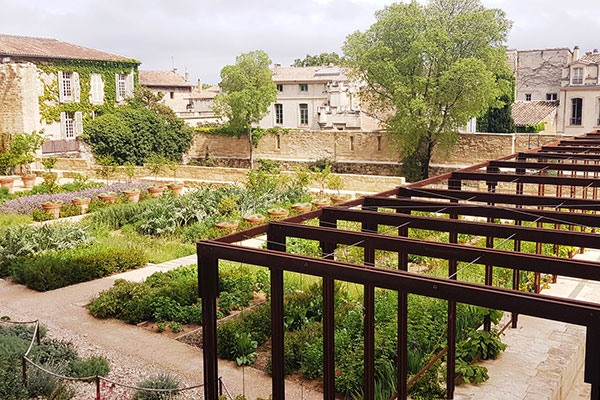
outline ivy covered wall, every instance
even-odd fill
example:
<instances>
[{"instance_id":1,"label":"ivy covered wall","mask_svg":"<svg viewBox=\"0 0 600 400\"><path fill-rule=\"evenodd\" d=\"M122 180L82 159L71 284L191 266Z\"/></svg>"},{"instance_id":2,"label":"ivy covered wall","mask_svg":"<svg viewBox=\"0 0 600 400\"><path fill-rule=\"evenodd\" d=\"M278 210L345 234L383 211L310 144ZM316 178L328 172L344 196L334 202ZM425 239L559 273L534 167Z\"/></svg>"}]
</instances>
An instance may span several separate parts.
<instances>
[{"instance_id":1,"label":"ivy covered wall","mask_svg":"<svg viewBox=\"0 0 600 400\"><path fill-rule=\"evenodd\" d=\"M116 103L116 89L115 74L125 74L134 73L134 86L138 86L138 60L119 61L69 60L57 59L43 62L35 62L36 66L42 71L43 94L39 96L40 120L48 124L59 122L61 112L74 112L79 111L88 116L93 111L101 114L106 112L108 108L114 108ZM71 102L59 103L58 71L69 72L77 72L79 76L79 81L81 93L79 102ZM104 85L104 103L100 105L91 104L89 97L91 86L91 77L93 73L101 74Z\"/></svg>"}]
</instances>

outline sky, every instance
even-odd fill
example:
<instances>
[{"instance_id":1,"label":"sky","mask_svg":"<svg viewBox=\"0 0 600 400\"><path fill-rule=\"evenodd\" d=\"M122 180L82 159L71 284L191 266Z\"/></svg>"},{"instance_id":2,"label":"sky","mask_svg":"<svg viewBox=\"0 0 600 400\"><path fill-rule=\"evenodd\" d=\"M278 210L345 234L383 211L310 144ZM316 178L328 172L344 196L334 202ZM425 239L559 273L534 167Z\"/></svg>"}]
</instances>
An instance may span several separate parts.
<instances>
[{"instance_id":1,"label":"sky","mask_svg":"<svg viewBox=\"0 0 600 400\"><path fill-rule=\"evenodd\" d=\"M218 83L221 67L235 62L235 57L242 53L259 49L266 51L274 63L289 65L297 58L302 58L307 54L335 51L341 53L340 48L347 35L357 30L365 30L375 21L374 12L393 2L381 0L110 0L0 0L0 33L17 35L53 38L141 60L141 69L171 69L174 65L182 75L187 67L191 82ZM600 25L597 21L600 13L600 0L580 0L569 6L569 2L554 0L482 0L486 7L503 9L514 24L507 43L508 48L531 49L580 46L583 53L600 47Z\"/></svg>"}]
</instances>

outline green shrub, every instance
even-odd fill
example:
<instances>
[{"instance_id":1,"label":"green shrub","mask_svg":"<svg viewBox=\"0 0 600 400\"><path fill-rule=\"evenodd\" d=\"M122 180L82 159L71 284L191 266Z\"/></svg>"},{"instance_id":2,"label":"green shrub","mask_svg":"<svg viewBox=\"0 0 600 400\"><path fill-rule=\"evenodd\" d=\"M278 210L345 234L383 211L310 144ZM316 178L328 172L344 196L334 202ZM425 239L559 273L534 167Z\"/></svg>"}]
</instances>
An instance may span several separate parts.
<instances>
[{"instance_id":1,"label":"green shrub","mask_svg":"<svg viewBox=\"0 0 600 400\"><path fill-rule=\"evenodd\" d=\"M168 326L171 330L174 333L178 333L182 331L182 328L180 323L178 322L173 321L169 322Z\"/></svg>"},{"instance_id":2,"label":"green shrub","mask_svg":"<svg viewBox=\"0 0 600 400\"><path fill-rule=\"evenodd\" d=\"M166 392L155 392L139 390L134 394L134 400L164 400L171 399L179 393L177 389L181 386L179 380L172 375L164 374L153 376L141 381L137 386L141 388L154 389L173 389L172 391Z\"/></svg>"},{"instance_id":3,"label":"green shrub","mask_svg":"<svg viewBox=\"0 0 600 400\"><path fill-rule=\"evenodd\" d=\"M60 216L61 218L65 217L69 217L81 215L81 207L80 205L68 204L63 204L63 205L60 210Z\"/></svg>"},{"instance_id":4,"label":"green shrub","mask_svg":"<svg viewBox=\"0 0 600 400\"><path fill-rule=\"evenodd\" d=\"M81 378L95 376L106 376L110 371L110 365L108 361L105 357L101 356L94 356L84 360L74 360L72 367L74 376Z\"/></svg>"},{"instance_id":5,"label":"green shrub","mask_svg":"<svg viewBox=\"0 0 600 400\"><path fill-rule=\"evenodd\" d=\"M54 218L51 214L44 210L36 209L34 209L31 213L31 217L34 221L39 222L44 221L51 220Z\"/></svg>"},{"instance_id":6,"label":"green shrub","mask_svg":"<svg viewBox=\"0 0 600 400\"><path fill-rule=\"evenodd\" d=\"M89 247L54 251L27 257L20 257L12 261L9 267L16 282L24 284L32 289L40 291L50 290L103 277L111 274L141 267L146 263L147 256L142 250L134 248L113 248L97 244Z\"/></svg>"},{"instance_id":7,"label":"green shrub","mask_svg":"<svg viewBox=\"0 0 600 400\"><path fill-rule=\"evenodd\" d=\"M120 229L122 226L135 223L138 219L139 215L147 208L151 205L147 202L140 202L136 203L130 203L116 204L110 207L101 208L89 216L89 220L94 224L104 224L111 230Z\"/></svg>"}]
</instances>

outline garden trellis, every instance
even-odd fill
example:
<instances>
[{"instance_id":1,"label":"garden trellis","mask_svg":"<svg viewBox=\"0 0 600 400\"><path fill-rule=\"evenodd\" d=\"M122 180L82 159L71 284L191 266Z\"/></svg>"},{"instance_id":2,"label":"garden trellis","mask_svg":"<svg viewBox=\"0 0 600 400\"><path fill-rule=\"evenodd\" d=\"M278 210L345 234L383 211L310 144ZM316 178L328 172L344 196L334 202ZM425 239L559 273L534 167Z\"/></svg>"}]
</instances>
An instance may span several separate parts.
<instances>
[{"instance_id":1,"label":"garden trellis","mask_svg":"<svg viewBox=\"0 0 600 400\"><path fill-rule=\"evenodd\" d=\"M364 399L373 400L375 390L375 356L374 319L375 287L398 292L398 354L397 398L407 399L407 295L413 294L448 300L447 396L453 399L455 382L456 302L504 310L512 313L512 326L516 328L520 314L585 326L587 330L585 372L585 381L592 384L591 399L600 400L600 304L550 296L542 294L541 275L546 274L600 281L600 263L560 257L560 246L600 249L600 242L596 232L600 225L598 194L600 166L600 131L487 162L391 190L260 226L213 240L197 242L199 288L202 299L205 399L216 400L218 393L217 329L216 325L218 268L220 259L268 267L271 275L272 388L274 400L285 399L284 370L284 338L283 271L289 271L323 278L323 387L325 399L335 399L334 338L334 280L364 285ZM408 272L408 255L428 256L448 261L448 278L444 279ZM286 253L286 238L308 239L319 242L323 256L318 258ZM485 266L484 285L458 281L458 262L465 262L463 269L477 263ZM338 245L364 248L364 263L360 265L342 262L334 258ZM448 233L448 242L409 238L408 228L429 230ZM398 254L398 270L375 267L377 249ZM512 269L512 290L493 286L493 271L495 267ZM235 243L267 234L267 249L250 248ZM534 292L518 291L522 272L534 272ZM486 238L485 247L458 243L458 234L468 234ZM361 223L361 231L342 230L337 226L341 220ZM525 242L535 242L535 253L524 253L522 247ZM553 255L543 255L542 245L552 245ZM498 249L499 245L513 241L513 250ZM317 218L320 226L311 226L302 223ZM484 329L491 329L489 317L484 323Z\"/></svg>"}]
</instances>

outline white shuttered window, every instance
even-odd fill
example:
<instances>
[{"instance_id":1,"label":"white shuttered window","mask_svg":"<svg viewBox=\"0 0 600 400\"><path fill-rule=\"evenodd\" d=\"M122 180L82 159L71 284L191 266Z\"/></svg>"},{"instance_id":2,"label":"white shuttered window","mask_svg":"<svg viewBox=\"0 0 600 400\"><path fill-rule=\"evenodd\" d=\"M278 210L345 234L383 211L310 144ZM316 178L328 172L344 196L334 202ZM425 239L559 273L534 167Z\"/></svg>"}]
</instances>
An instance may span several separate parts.
<instances>
[{"instance_id":1,"label":"white shuttered window","mask_svg":"<svg viewBox=\"0 0 600 400\"><path fill-rule=\"evenodd\" d=\"M104 96L104 83L102 79L102 75L95 73L91 74L90 91L90 102L93 104L103 104Z\"/></svg>"}]
</instances>

